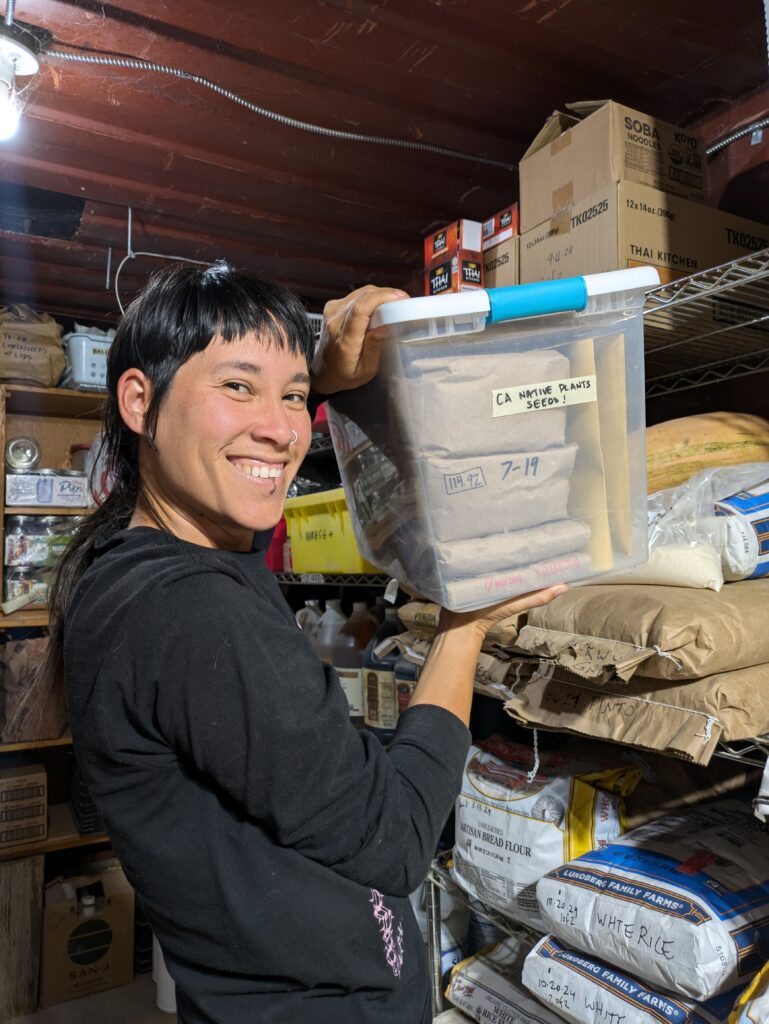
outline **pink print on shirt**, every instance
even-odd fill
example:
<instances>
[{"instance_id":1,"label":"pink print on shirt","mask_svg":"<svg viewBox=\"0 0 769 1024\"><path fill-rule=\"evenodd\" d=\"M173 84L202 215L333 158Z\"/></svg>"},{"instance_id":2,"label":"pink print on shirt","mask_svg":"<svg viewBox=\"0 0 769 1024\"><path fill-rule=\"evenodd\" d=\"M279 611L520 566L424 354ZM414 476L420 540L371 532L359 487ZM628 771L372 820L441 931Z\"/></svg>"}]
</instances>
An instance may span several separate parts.
<instances>
[{"instance_id":1,"label":"pink print on shirt","mask_svg":"<svg viewBox=\"0 0 769 1024\"><path fill-rule=\"evenodd\" d=\"M384 896L373 887L370 891L374 918L378 922L381 936L383 941L387 963L395 977L399 977L402 969L404 958L404 940L402 923L398 920L396 932L394 932L395 919L392 911L384 905Z\"/></svg>"}]
</instances>

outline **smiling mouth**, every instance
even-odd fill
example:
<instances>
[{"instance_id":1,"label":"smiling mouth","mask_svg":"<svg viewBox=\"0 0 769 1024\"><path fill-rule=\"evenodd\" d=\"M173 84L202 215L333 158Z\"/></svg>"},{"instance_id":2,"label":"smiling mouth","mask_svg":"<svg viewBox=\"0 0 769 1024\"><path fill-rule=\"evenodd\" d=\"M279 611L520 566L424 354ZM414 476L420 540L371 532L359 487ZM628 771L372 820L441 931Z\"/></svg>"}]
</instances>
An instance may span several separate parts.
<instances>
[{"instance_id":1,"label":"smiling mouth","mask_svg":"<svg viewBox=\"0 0 769 1024\"><path fill-rule=\"evenodd\" d=\"M240 475L252 479L279 481L283 478L286 463L268 463L257 460L240 458L238 459L228 458L229 463Z\"/></svg>"}]
</instances>

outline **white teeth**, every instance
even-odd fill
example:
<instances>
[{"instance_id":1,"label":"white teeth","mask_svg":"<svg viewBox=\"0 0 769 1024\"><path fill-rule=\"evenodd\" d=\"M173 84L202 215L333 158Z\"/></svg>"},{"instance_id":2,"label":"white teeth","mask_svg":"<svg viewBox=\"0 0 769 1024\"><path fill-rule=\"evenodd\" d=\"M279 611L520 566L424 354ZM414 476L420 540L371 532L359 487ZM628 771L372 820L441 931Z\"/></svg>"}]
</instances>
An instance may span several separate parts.
<instances>
[{"instance_id":1,"label":"white teeth","mask_svg":"<svg viewBox=\"0 0 769 1024\"><path fill-rule=\"evenodd\" d=\"M237 469L245 475L253 478L272 479L278 478L282 475L284 467L282 465L278 466L261 465L246 462L242 463L235 462L234 464Z\"/></svg>"}]
</instances>

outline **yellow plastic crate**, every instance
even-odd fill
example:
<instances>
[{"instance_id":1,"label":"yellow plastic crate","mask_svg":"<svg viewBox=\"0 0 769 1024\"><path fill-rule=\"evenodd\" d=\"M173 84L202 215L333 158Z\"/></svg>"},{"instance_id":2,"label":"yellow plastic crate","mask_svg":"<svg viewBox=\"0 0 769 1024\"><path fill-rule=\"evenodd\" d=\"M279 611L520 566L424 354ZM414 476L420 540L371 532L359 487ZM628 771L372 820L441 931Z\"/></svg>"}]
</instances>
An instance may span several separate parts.
<instances>
[{"instance_id":1,"label":"yellow plastic crate","mask_svg":"<svg viewBox=\"0 0 769 1024\"><path fill-rule=\"evenodd\" d=\"M379 573L379 569L362 557L357 546L343 488L339 488L329 491L288 499L285 504L285 515L291 547L293 572L301 573Z\"/></svg>"}]
</instances>

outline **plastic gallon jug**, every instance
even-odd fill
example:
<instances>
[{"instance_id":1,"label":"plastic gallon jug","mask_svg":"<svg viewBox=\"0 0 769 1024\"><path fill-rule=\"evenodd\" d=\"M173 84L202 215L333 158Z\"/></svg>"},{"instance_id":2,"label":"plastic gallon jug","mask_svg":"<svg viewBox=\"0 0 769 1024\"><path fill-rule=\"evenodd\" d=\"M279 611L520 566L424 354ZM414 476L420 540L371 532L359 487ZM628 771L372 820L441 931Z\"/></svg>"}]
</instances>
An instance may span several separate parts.
<instances>
[{"instance_id":1,"label":"plastic gallon jug","mask_svg":"<svg viewBox=\"0 0 769 1024\"><path fill-rule=\"evenodd\" d=\"M311 640L316 639L322 615L321 605L319 600L309 600L305 602L304 607L298 610L295 617L298 625L300 626Z\"/></svg>"},{"instance_id":2,"label":"plastic gallon jug","mask_svg":"<svg viewBox=\"0 0 769 1024\"><path fill-rule=\"evenodd\" d=\"M314 643L316 651L321 660L330 664L333 663L333 653L334 643L340 630L348 620L341 610L341 601L337 599L326 600L326 606L319 623L318 630Z\"/></svg>"},{"instance_id":3,"label":"plastic gallon jug","mask_svg":"<svg viewBox=\"0 0 769 1024\"><path fill-rule=\"evenodd\" d=\"M398 658L398 648L379 659L374 652L378 644L383 640L403 631L395 608L387 607L385 620L367 646L363 659L364 711L365 726L384 743L388 742L393 738L398 716L397 693L395 683L395 664Z\"/></svg>"},{"instance_id":4,"label":"plastic gallon jug","mask_svg":"<svg viewBox=\"0 0 769 1024\"><path fill-rule=\"evenodd\" d=\"M370 324L387 330L379 374L365 387L335 395L328 405L331 430L358 547L365 558L441 606L460 611L479 608L543 586L627 570L647 559L643 329L644 292L660 283L655 269L644 267L570 279L396 301L380 306Z\"/></svg>"},{"instance_id":5,"label":"plastic gallon jug","mask_svg":"<svg viewBox=\"0 0 769 1024\"><path fill-rule=\"evenodd\" d=\"M341 628L334 641L332 649L332 661L348 701L350 719L356 727L362 727L364 722L363 693L363 655L369 642L377 631L377 623L370 612L365 602L354 602L352 615Z\"/></svg>"}]
</instances>

